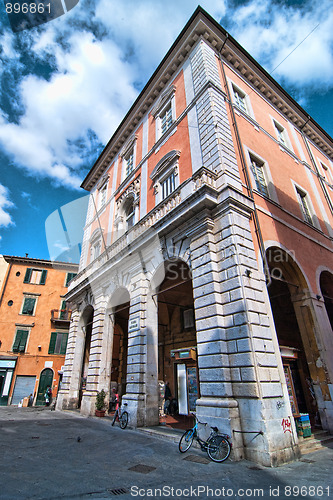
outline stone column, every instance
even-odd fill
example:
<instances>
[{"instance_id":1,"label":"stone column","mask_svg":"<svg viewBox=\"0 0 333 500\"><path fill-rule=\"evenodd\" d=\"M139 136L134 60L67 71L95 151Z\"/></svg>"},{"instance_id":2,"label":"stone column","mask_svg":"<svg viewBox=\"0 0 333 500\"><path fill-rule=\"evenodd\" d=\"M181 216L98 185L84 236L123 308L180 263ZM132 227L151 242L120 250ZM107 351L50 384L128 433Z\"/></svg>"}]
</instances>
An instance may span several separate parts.
<instances>
[{"instance_id":1,"label":"stone column","mask_svg":"<svg viewBox=\"0 0 333 500\"><path fill-rule=\"evenodd\" d=\"M102 370L105 366L102 366L102 348L104 332L105 308L105 302L104 297L97 297L95 300L93 322L92 329L90 350L86 389L82 397L81 412L84 415L93 415L95 411L96 393L103 388L108 393L108 387L101 387L100 379Z\"/></svg>"},{"instance_id":2,"label":"stone column","mask_svg":"<svg viewBox=\"0 0 333 500\"><path fill-rule=\"evenodd\" d=\"M85 336L83 331L81 330L79 321L81 312L77 308L73 303L71 320L68 338L66 353L63 376L61 387L57 397L57 409L72 409L77 408L79 396L80 382L85 341Z\"/></svg>"},{"instance_id":3,"label":"stone column","mask_svg":"<svg viewBox=\"0 0 333 500\"><path fill-rule=\"evenodd\" d=\"M297 439L291 416L290 404L283 393L281 375L278 366L280 355L272 336L276 333L271 330L264 290L265 285L264 276L258 269L249 222L251 211L251 201L230 186L221 192L219 205L212 220L202 214L202 224L196 223L196 228L191 236L191 252L193 279L193 290L195 301L199 373L201 396L197 403L198 415L232 437L236 458L240 458L244 452L247 458L268 466L275 465L295 458L298 454Z\"/></svg>"},{"instance_id":4,"label":"stone column","mask_svg":"<svg viewBox=\"0 0 333 500\"><path fill-rule=\"evenodd\" d=\"M143 276L136 284L131 296L129 321L128 344L127 379L126 393L123 397L122 403L127 403L130 425L137 426L158 425L158 376L157 339L158 335L157 326L157 299L154 303L152 296L148 289L148 280Z\"/></svg>"}]
</instances>

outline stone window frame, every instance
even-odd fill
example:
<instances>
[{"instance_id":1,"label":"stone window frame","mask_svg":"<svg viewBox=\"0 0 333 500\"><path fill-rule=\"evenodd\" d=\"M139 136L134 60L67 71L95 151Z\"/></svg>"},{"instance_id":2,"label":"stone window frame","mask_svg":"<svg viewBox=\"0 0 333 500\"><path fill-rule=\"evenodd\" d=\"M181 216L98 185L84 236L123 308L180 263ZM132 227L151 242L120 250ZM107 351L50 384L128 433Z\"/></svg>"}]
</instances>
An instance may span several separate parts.
<instances>
[{"instance_id":1,"label":"stone window frame","mask_svg":"<svg viewBox=\"0 0 333 500\"><path fill-rule=\"evenodd\" d=\"M101 255L102 251L102 237L101 230L100 228L96 228L92 234L89 241L90 245L90 262L92 262L98 258Z\"/></svg>"},{"instance_id":2,"label":"stone window frame","mask_svg":"<svg viewBox=\"0 0 333 500\"><path fill-rule=\"evenodd\" d=\"M243 113L247 114L249 116L255 121L255 117L249 96L239 85L235 83L232 79L228 78L228 82L230 90L231 90L230 95L231 93L232 102L236 109ZM240 106L237 101L239 101L235 94L237 94L243 99L244 107Z\"/></svg>"},{"instance_id":3,"label":"stone window frame","mask_svg":"<svg viewBox=\"0 0 333 500\"><path fill-rule=\"evenodd\" d=\"M122 167L121 180L122 182L126 179L131 176L131 174L135 171L136 165L136 161L137 141L138 137L136 134L130 138L123 147L119 155L122 161ZM131 164L131 168L129 172L127 171L128 163L130 157L132 157Z\"/></svg>"},{"instance_id":4,"label":"stone window frame","mask_svg":"<svg viewBox=\"0 0 333 500\"><path fill-rule=\"evenodd\" d=\"M172 128L173 123L176 121L176 104L175 100L176 86L171 84L167 89L163 91L154 107L151 112L155 120L155 127L156 141L158 141L161 137L165 136L169 133ZM164 114L170 109L171 111L171 122L165 131L162 134L162 122Z\"/></svg>"},{"instance_id":5,"label":"stone window frame","mask_svg":"<svg viewBox=\"0 0 333 500\"><path fill-rule=\"evenodd\" d=\"M311 197L308 191L302 186L295 182L296 181L291 180L295 193L298 204L300 209L303 222L320 230L321 232L321 227L312 202Z\"/></svg>"},{"instance_id":6,"label":"stone window frame","mask_svg":"<svg viewBox=\"0 0 333 500\"><path fill-rule=\"evenodd\" d=\"M251 149L245 146L244 148L250 176L252 185L255 192L264 197L279 204L279 201L270 170L268 162L257 153ZM258 162L262 166L264 178L268 194L268 196L264 195L258 190L256 180L252 170L252 159Z\"/></svg>"},{"instance_id":7,"label":"stone window frame","mask_svg":"<svg viewBox=\"0 0 333 500\"><path fill-rule=\"evenodd\" d=\"M120 236L124 233L128 231L132 227L139 221L140 193L140 178L138 177L131 183L125 191L118 199L116 202L116 212L114 222L115 231L118 232L118 236ZM133 203L133 221L132 225L128 228L127 221L130 216L126 212L127 207Z\"/></svg>"},{"instance_id":8,"label":"stone window frame","mask_svg":"<svg viewBox=\"0 0 333 500\"><path fill-rule=\"evenodd\" d=\"M177 150L173 150L168 153L158 162L150 176L154 184L155 204L156 206L165 199L172 195L173 192L178 188L180 183L179 178L179 160L181 152ZM163 192L162 185L172 174L174 177L174 187L173 191L163 198Z\"/></svg>"},{"instance_id":9,"label":"stone window frame","mask_svg":"<svg viewBox=\"0 0 333 500\"><path fill-rule=\"evenodd\" d=\"M286 127L281 124L277 119L271 116L270 117L272 121L276 137L279 144L281 146L291 151L293 151L292 145Z\"/></svg>"},{"instance_id":10,"label":"stone window frame","mask_svg":"<svg viewBox=\"0 0 333 500\"><path fill-rule=\"evenodd\" d=\"M329 166L325 163L324 162L321 158L317 157L317 165L318 163L320 167L319 170L320 174L329 184L333 185L333 177L332 172L330 168L331 165Z\"/></svg>"}]
</instances>

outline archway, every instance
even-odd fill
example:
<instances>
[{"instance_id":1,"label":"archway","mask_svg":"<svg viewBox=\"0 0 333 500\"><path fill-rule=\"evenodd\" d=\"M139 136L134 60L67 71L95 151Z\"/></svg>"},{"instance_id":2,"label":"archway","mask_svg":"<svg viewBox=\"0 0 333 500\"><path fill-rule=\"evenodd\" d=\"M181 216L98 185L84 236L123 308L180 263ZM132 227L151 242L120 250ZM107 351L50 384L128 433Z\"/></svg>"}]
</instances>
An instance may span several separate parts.
<instances>
[{"instance_id":1,"label":"archway","mask_svg":"<svg viewBox=\"0 0 333 500\"><path fill-rule=\"evenodd\" d=\"M171 260L164 263L165 277L158 290L158 376L160 388L160 400L159 404L160 416L166 420L167 424L176 427L188 426L188 418L191 412L195 411L196 401L199 397L199 382L196 357L196 336L192 279L189 267L182 260ZM171 402L163 408L164 386L167 381L171 392ZM167 417L163 416L166 412Z\"/></svg>"},{"instance_id":2,"label":"archway","mask_svg":"<svg viewBox=\"0 0 333 500\"><path fill-rule=\"evenodd\" d=\"M53 370L49 368L46 368L41 372L40 377L37 395L35 406L41 406L45 405L45 395L47 387L50 387L52 390L53 380Z\"/></svg>"},{"instance_id":3,"label":"archway","mask_svg":"<svg viewBox=\"0 0 333 500\"><path fill-rule=\"evenodd\" d=\"M309 413L311 426L320 426L320 420L317 401L313 383L319 377L313 362L314 352L318 350L313 329L311 325L309 308L304 299L307 295L308 287L303 275L293 258L285 251L277 247L273 247L268 249L266 254L272 280L268 288L269 296L283 364L284 371L293 415L297 417L301 413ZM304 315L304 320L300 321L300 314ZM306 323L307 328L303 327Z\"/></svg>"},{"instance_id":4,"label":"archway","mask_svg":"<svg viewBox=\"0 0 333 500\"><path fill-rule=\"evenodd\" d=\"M320 287L326 310L330 323L332 329L333 331L333 275L328 271L323 271L320 276Z\"/></svg>"},{"instance_id":5,"label":"archway","mask_svg":"<svg viewBox=\"0 0 333 500\"><path fill-rule=\"evenodd\" d=\"M83 331L85 335L84 343L84 347L82 361L80 383L78 403L78 408L82 407L81 406L82 398L85 391L87 387L87 378L89 365L89 361L91 342L92 327L93 323L94 309L91 305L87 306L82 315L80 323Z\"/></svg>"}]
</instances>

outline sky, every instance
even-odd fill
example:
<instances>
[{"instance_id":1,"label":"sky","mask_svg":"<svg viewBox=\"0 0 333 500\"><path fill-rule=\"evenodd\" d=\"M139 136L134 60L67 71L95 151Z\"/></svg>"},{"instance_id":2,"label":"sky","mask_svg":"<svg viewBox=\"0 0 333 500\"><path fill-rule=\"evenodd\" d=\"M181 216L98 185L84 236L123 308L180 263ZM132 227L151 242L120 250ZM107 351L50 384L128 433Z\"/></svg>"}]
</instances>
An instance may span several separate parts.
<instances>
[{"instance_id":1,"label":"sky","mask_svg":"<svg viewBox=\"0 0 333 500\"><path fill-rule=\"evenodd\" d=\"M198 5L193 0L81 0L72 10L60 17L38 27L14 33L11 29L4 5L0 4L0 253L44 259L78 261L88 193L79 186L135 99ZM228 31L329 134L333 137L333 12L331 0L202 0L200 5ZM72 226L72 241L65 240L63 229Z\"/></svg>"}]
</instances>

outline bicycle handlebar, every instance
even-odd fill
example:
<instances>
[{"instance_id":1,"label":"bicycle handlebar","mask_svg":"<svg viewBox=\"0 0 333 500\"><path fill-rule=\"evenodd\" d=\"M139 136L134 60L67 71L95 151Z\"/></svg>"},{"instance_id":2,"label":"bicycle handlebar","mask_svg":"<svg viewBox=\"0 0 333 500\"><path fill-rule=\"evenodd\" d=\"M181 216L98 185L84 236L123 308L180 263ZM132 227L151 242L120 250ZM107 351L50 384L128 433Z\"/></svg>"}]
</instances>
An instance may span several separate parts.
<instances>
[{"instance_id":1,"label":"bicycle handlebar","mask_svg":"<svg viewBox=\"0 0 333 500\"><path fill-rule=\"evenodd\" d=\"M201 422L199 421L195 413L191 413L191 414L199 424L203 425L207 425L207 423Z\"/></svg>"}]
</instances>

